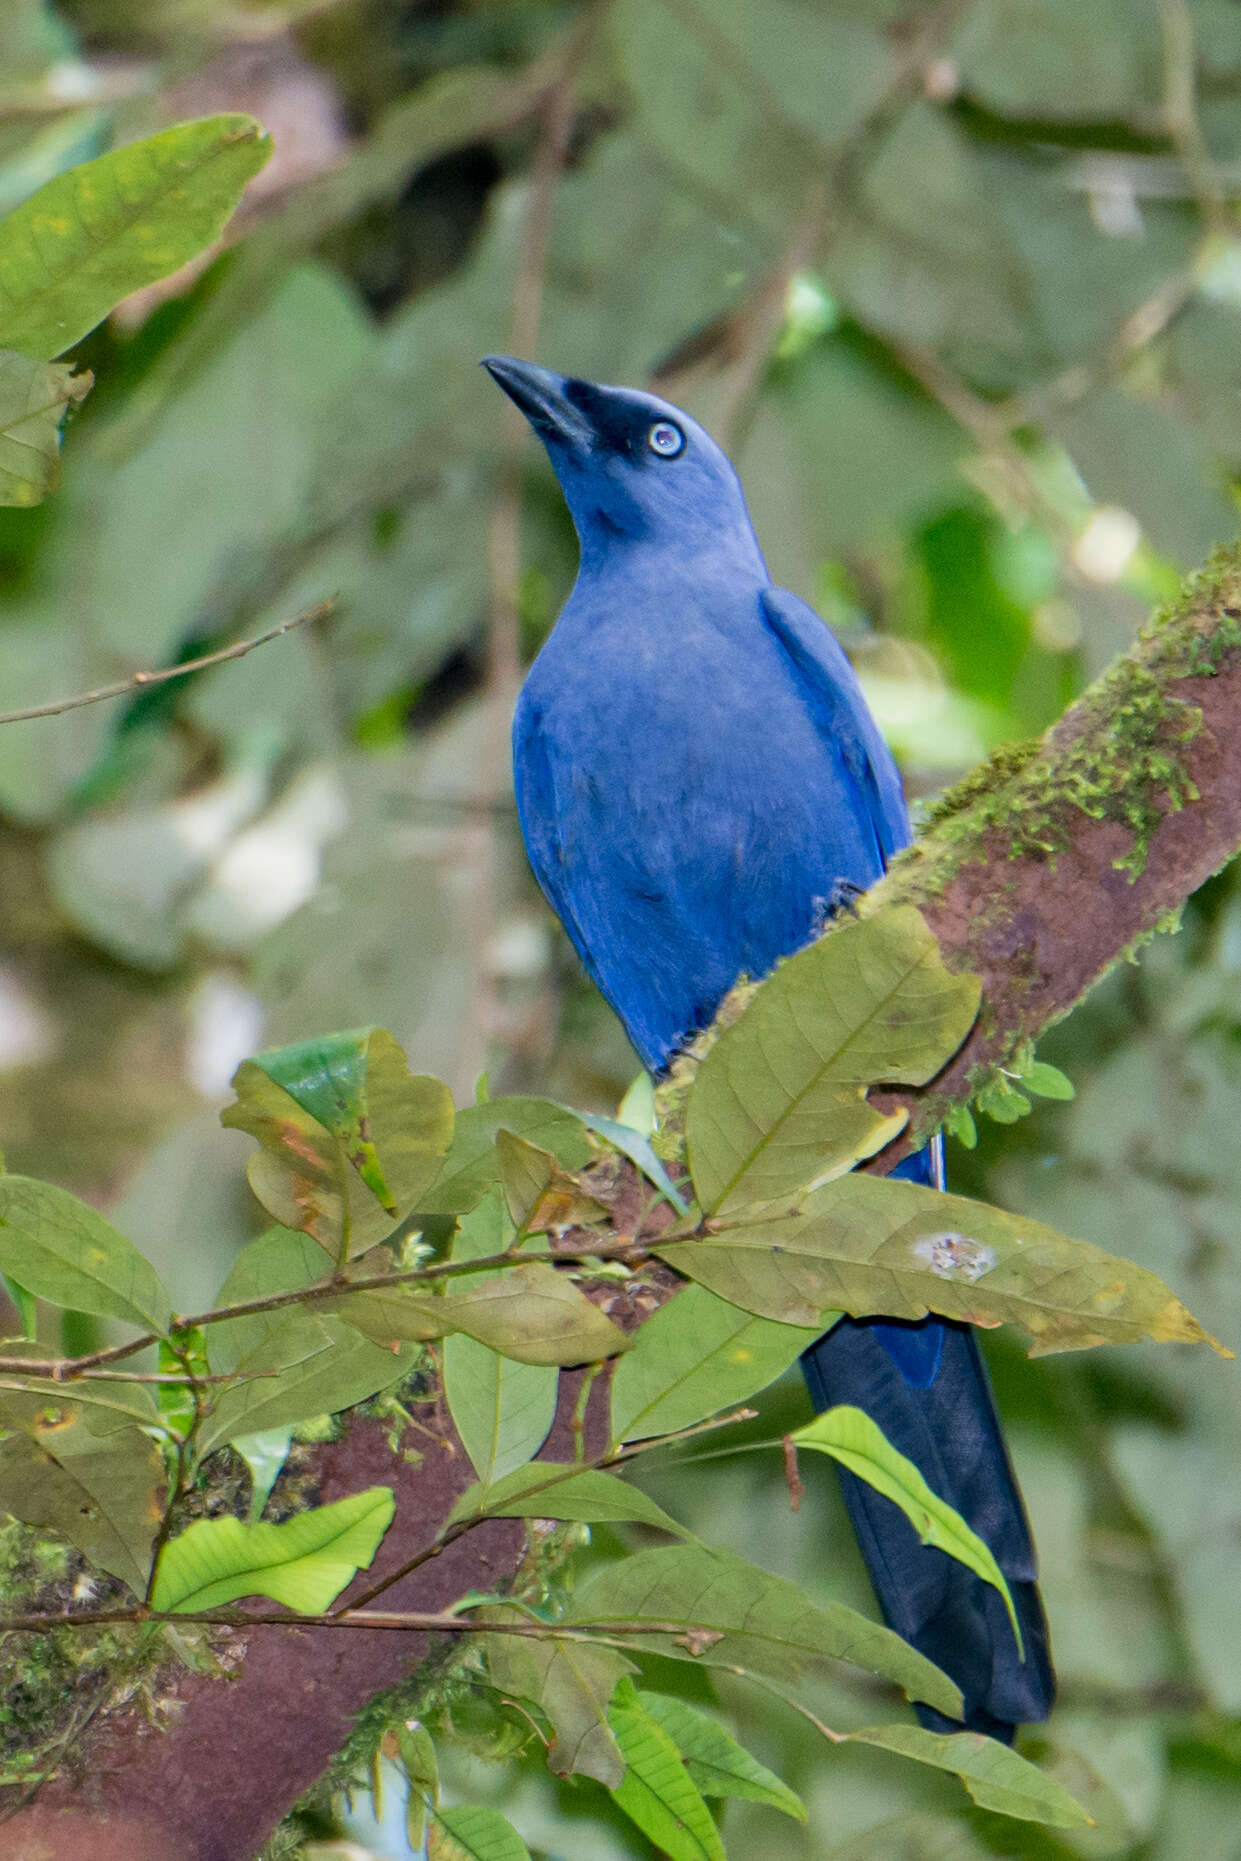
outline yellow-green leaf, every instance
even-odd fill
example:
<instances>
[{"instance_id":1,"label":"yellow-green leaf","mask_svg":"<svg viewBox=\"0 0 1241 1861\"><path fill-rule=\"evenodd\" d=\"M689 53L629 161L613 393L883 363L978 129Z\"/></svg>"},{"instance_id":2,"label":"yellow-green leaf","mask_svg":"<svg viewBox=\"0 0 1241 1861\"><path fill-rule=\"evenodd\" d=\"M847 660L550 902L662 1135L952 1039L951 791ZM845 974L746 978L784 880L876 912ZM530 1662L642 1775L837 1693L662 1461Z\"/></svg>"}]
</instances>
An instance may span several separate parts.
<instances>
[{"instance_id":1,"label":"yellow-green leaf","mask_svg":"<svg viewBox=\"0 0 1241 1861\"><path fill-rule=\"evenodd\" d=\"M862 1409L842 1404L822 1413L789 1437L799 1447L826 1453L896 1504L917 1530L922 1542L946 1552L1000 1592L1016 1637L1019 1658L1025 1659L1019 1624L1007 1582L989 1547L954 1509L931 1489L915 1464L890 1444L878 1426Z\"/></svg>"},{"instance_id":2,"label":"yellow-green leaf","mask_svg":"<svg viewBox=\"0 0 1241 1861\"><path fill-rule=\"evenodd\" d=\"M631 1680L620 1681L607 1715L626 1765L625 1777L611 1791L614 1800L670 1861L727 1861L720 1835L703 1798L668 1731L646 1709Z\"/></svg>"},{"instance_id":3,"label":"yellow-green leaf","mask_svg":"<svg viewBox=\"0 0 1241 1861\"><path fill-rule=\"evenodd\" d=\"M0 349L0 506L29 507L37 504L60 483L60 429L67 409L83 400L94 380L88 371L76 375L70 365L38 361L9 350Z\"/></svg>"},{"instance_id":4,"label":"yellow-green leaf","mask_svg":"<svg viewBox=\"0 0 1241 1861\"><path fill-rule=\"evenodd\" d=\"M43 360L63 354L130 293L173 272L212 243L233 213L248 180L266 163L273 145L249 116L228 114L181 124L56 175L0 223L0 345Z\"/></svg>"},{"instance_id":5,"label":"yellow-green leaf","mask_svg":"<svg viewBox=\"0 0 1241 1861\"><path fill-rule=\"evenodd\" d=\"M938 1734L914 1725L891 1724L859 1729L846 1735L845 1742L874 1746L957 1775L979 1806L1019 1819L1043 1823L1053 1827L1076 1828L1090 1825L1090 1816L1061 1784L1000 1742L977 1733Z\"/></svg>"},{"instance_id":6,"label":"yellow-green leaf","mask_svg":"<svg viewBox=\"0 0 1241 1861\"><path fill-rule=\"evenodd\" d=\"M1022 1326L1032 1340L1031 1354L1142 1340L1204 1342L1230 1356L1153 1273L1082 1241L1073 1240L1038 1222L915 1183L855 1173L811 1193L797 1216L738 1226L704 1240L667 1249L670 1264L744 1309L789 1323L813 1324L828 1311L918 1319L929 1311L985 1326L1009 1322Z\"/></svg>"},{"instance_id":7,"label":"yellow-green leaf","mask_svg":"<svg viewBox=\"0 0 1241 1861\"><path fill-rule=\"evenodd\" d=\"M222 1606L243 1596L262 1595L305 1614L324 1612L361 1567L368 1568L393 1516L395 1501L390 1488L374 1487L328 1505L313 1508L279 1524L246 1525L233 1516L198 1520L166 1545L159 1563L150 1603L154 1609L185 1613Z\"/></svg>"},{"instance_id":8,"label":"yellow-green leaf","mask_svg":"<svg viewBox=\"0 0 1241 1861\"><path fill-rule=\"evenodd\" d=\"M887 1144L905 1124L906 1113L880 1113L866 1100L869 1087L882 1083L923 1084L939 1071L963 1040L978 1012L978 979L946 970L931 930L915 907L900 906L844 926L779 966L735 1024L711 1047L694 1080L687 1113L688 1157L698 1200L708 1214L763 1206L844 1171Z\"/></svg>"}]
</instances>

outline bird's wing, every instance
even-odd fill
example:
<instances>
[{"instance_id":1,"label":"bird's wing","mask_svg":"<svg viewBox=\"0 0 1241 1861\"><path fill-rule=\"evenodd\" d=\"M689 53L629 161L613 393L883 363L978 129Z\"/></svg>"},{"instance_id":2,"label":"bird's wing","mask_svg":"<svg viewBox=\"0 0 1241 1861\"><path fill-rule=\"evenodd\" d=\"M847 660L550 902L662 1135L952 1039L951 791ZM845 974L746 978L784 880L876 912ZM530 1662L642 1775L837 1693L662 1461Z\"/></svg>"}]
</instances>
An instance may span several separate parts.
<instances>
[{"instance_id":1,"label":"bird's wing","mask_svg":"<svg viewBox=\"0 0 1241 1861\"><path fill-rule=\"evenodd\" d=\"M573 909L572 895L566 881L564 854L560 833L562 812L558 802L551 763L537 715L523 696L517 706L513 726L513 756L516 799L520 823L530 862L540 886L580 953L584 953L585 940Z\"/></svg>"},{"instance_id":2,"label":"bird's wing","mask_svg":"<svg viewBox=\"0 0 1241 1861\"><path fill-rule=\"evenodd\" d=\"M883 868L910 839L909 821L895 764L870 712L851 665L829 628L808 605L787 590L771 587L760 593L761 616L784 650L808 708L822 734L837 747L875 835L877 850Z\"/></svg>"}]
</instances>

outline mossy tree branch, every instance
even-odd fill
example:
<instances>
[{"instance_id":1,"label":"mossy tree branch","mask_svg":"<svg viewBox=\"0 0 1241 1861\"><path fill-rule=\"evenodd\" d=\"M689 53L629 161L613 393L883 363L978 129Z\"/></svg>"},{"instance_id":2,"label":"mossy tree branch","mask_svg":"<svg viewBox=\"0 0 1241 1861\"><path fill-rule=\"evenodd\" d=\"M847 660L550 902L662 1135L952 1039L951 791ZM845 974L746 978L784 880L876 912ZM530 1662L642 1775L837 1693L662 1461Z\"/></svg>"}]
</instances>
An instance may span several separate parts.
<instances>
[{"instance_id":1,"label":"mossy tree branch","mask_svg":"<svg viewBox=\"0 0 1241 1861\"><path fill-rule=\"evenodd\" d=\"M875 1162L887 1169L1019 1046L1060 1020L1111 967L1178 911L1190 894L1241 850L1241 547L1222 549L1141 632L1135 642L1038 741L1000 751L940 800L924 833L863 902L863 911L906 902L920 907L949 967L978 974L984 987L978 1022L948 1068L925 1088L882 1095L885 1103L910 1107L908 1133Z\"/></svg>"}]
</instances>

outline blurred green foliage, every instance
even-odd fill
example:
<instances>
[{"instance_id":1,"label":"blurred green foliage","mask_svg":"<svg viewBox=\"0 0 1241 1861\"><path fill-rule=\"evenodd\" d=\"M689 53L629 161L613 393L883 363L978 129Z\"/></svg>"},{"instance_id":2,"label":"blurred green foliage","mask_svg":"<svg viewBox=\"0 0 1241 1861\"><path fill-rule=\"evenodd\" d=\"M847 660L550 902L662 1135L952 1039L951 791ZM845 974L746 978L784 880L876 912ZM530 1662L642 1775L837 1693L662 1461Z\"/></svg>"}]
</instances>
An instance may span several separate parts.
<instances>
[{"instance_id":1,"label":"blurred green foliage","mask_svg":"<svg viewBox=\"0 0 1241 1861\"><path fill-rule=\"evenodd\" d=\"M72 352L98 383L66 435L62 489L38 511L0 510L0 693L16 708L188 657L338 594L335 617L195 682L0 732L0 1133L10 1165L101 1197L157 1263L189 1260L207 1295L253 1228L239 1174L245 1140L215 1123L228 1074L246 1052L361 1022L391 1026L420 1071L612 1109L635 1067L621 1034L582 982L526 875L507 790L504 551L513 459L479 355L518 346L565 370L658 385L709 423L737 458L776 578L816 601L847 643L918 795L998 742L1043 728L1181 569L1236 531L1241 449L1241 16L1234 0L312 0L10 0L0 16L0 207L13 207L66 166L187 117L226 109L256 114L277 144L225 251L178 288L132 305ZM810 1822L779 1828L782 1856L1229 1859L1241 1852L1241 1631L1232 1598L1241 1533L1237 1378L1224 1363L1150 1348L1029 1366L1004 1337L992 1353L1036 1530L1065 1694L1048 1736L1028 1742L1097 1817L1088 1837L1054 1836L962 1809L957 1784L853 1746L828 1753L806 1726L719 1683L739 1735L803 1796ZM1181 938L1156 944L1046 1046L1079 1093L952 1158L953 1178L1159 1271L1226 1343L1239 1344L1236 1125L1241 1110L1241 904L1226 874L1190 908ZM806 1583L869 1602L831 1479L817 1479L795 1518L765 1458L667 1471L680 1515ZM632 1855L634 1844L536 1771L479 1770L461 1746L444 1761L447 1784L496 1801L546 1854ZM573 575L573 541L544 461L522 450L522 649L535 648ZM731 1856L771 1851L770 1812L731 1801L723 1818ZM793 1385L779 1386L757 1430L805 1419ZM865 1723L871 1706L841 1686L823 1707L833 1724Z\"/></svg>"}]
</instances>

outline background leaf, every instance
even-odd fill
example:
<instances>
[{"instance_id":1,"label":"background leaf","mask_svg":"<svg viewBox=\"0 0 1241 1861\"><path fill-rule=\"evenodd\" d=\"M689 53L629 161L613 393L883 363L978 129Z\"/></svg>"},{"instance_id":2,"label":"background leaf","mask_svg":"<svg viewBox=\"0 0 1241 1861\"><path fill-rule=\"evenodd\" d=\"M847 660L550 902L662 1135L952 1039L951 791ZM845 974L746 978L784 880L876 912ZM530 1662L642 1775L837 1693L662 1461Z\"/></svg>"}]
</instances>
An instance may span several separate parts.
<instances>
[{"instance_id":1,"label":"background leaf","mask_svg":"<svg viewBox=\"0 0 1241 1861\"><path fill-rule=\"evenodd\" d=\"M0 1270L12 1275L30 1292L57 1305L120 1320L143 1329L166 1330L171 1314L168 1296L153 1269L132 1244L90 1207L53 1185L18 1176L0 1175Z\"/></svg>"}]
</instances>

